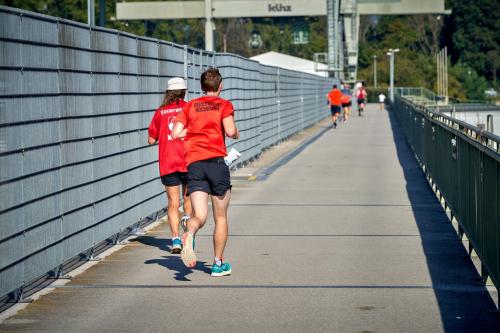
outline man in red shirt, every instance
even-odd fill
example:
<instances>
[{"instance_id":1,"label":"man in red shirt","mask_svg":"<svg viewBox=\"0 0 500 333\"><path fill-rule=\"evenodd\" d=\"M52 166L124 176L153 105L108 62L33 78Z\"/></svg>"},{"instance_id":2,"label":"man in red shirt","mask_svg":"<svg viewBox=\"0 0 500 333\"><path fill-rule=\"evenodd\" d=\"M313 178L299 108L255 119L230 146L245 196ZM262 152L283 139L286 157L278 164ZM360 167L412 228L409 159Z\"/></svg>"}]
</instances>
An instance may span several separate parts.
<instances>
[{"instance_id":1,"label":"man in red shirt","mask_svg":"<svg viewBox=\"0 0 500 333\"><path fill-rule=\"evenodd\" d=\"M160 175L162 182L166 189L168 204L167 216L171 231L172 241L171 253L181 253L182 245L179 235L179 227L180 185L182 184L184 199L184 220L191 214L191 206L189 197L186 196L187 174L187 168L182 140L172 138L172 131L177 114L183 110L185 93L187 88L183 78L173 78L168 81L168 86L161 106L157 109L149 126L148 131L149 136L148 143L151 144L158 142L159 146L158 151Z\"/></svg>"},{"instance_id":2,"label":"man in red shirt","mask_svg":"<svg viewBox=\"0 0 500 333\"><path fill-rule=\"evenodd\" d=\"M190 195L194 213L192 217L187 221L187 231L183 236L183 249L180 256L187 267L194 267L196 263L196 256L194 250L194 237L197 231L205 225L208 212L208 196L211 195L213 214L215 223L214 236L214 262L211 272L211 276L222 276L231 274L231 264L223 262L223 254L227 239L228 232L227 211L230 199L230 192L231 186L229 168L223 159L227 154L224 135L234 139L239 139L239 132L235 125L233 114L234 110L232 103L219 97L222 87L222 78L218 70L214 68L210 68L201 75L201 87L206 95L188 102L177 117L173 133L174 138L184 137L184 145L188 167L188 194Z\"/></svg>"},{"instance_id":3,"label":"man in red shirt","mask_svg":"<svg viewBox=\"0 0 500 333\"><path fill-rule=\"evenodd\" d=\"M331 111L333 124L335 129L337 126L337 119L341 111L341 104L342 92L338 89L336 84L333 84L333 89L327 94L328 102Z\"/></svg>"}]
</instances>

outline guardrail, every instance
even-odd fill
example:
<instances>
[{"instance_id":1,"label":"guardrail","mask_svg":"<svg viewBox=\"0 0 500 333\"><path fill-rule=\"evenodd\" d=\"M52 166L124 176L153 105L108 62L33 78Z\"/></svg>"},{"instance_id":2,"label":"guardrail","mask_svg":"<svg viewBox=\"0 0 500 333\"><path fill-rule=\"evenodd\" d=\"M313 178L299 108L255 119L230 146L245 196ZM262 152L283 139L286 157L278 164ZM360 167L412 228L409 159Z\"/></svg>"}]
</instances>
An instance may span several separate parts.
<instances>
[{"instance_id":1,"label":"guardrail","mask_svg":"<svg viewBox=\"0 0 500 333\"><path fill-rule=\"evenodd\" d=\"M456 219L460 236L466 235L470 245L477 253L481 261L481 273L485 283L489 276L498 290L500 286L500 137L416 103L402 96L396 96L392 107L402 127L408 142L431 184L437 191L438 196L451 213L452 218Z\"/></svg>"},{"instance_id":2,"label":"guardrail","mask_svg":"<svg viewBox=\"0 0 500 333\"><path fill-rule=\"evenodd\" d=\"M429 107L435 108L435 110L440 111L449 112L453 110L457 112L468 111L500 111L500 106L494 104L494 102L488 100L476 101L472 100L462 101L451 98L450 99L448 104L444 104L444 97L436 94L432 91L426 88L420 87L395 87L395 95L398 95L412 101L417 104Z\"/></svg>"},{"instance_id":3,"label":"guardrail","mask_svg":"<svg viewBox=\"0 0 500 333\"><path fill-rule=\"evenodd\" d=\"M223 97L232 101L236 109L235 118L242 137L237 141L228 140L227 144L243 154L242 163L256 157L264 149L328 116L324 98L333 83L332 79L264 65L236 55L207 52L159 40L140 37L126 33L0 6L0 80L1 84L0 109L0 312L4 303L22 301L38 282L48 277L60 278L77 262L92 260L99 251L125 237L135 227L140 227L164 213L165 200L164 189L158 180L157 147L147 145L147 128L155 109L160 103L168 78L179 76L188 79L188 99L201 95L199 78L202 71L211 66L218 66L224 79Z\"/></svg>"}]
</instances>

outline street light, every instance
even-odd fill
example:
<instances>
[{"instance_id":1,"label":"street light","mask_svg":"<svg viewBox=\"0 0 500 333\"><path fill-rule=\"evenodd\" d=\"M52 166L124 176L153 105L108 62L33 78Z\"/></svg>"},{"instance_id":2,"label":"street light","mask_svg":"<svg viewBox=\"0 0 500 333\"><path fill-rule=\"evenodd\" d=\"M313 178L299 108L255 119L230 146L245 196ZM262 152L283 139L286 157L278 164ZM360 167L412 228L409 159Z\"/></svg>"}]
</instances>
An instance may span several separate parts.
<instances>
[{"instance_id":1,"label":"street light","mask_svg":"<svg viewBox=\"0 0 500 333\"><path fill-rule=\"evenodd\" d=\"M376 62L377 56L375 55L373 55L374 63L374 88L377 88L377 60Z\"/></svg>"},{"instance_id":2,"label":"street light","mask_svg":"<svg viewBox=\"0 0 500 333\"><path fill-rule=\"evenodd\" d=\"M390 58L390 98L391 104L394 100L394 57L395 53L399 52L399 49L389 49L387 54Z\"/></svg>"}]
</instances>

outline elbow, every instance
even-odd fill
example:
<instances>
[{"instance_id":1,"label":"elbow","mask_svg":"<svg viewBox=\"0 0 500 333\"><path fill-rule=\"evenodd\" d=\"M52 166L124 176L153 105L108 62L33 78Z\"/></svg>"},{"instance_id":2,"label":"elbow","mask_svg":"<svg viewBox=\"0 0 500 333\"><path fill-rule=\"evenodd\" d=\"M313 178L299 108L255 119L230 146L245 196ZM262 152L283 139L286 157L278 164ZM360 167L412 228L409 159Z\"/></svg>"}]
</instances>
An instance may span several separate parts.
<instances>
[{"instance_id":1,"label":"elbow","mask_svg":"<svg viewBox=\"0 0 500 333\"><path fill-rule=\"evenodd\" d=\"M232 138L234 138L236 135L237 131L236 129L232 129L230 130L226 130L226 136Z\"/></svg>"},{"instance_id":2,"label":"elbow","mask_svg":"<svg viewBox=\"0 0 500 333\"><path fill-rule=\"evenodd\" d=\"M226 136L231 138L234 139L239 139L239 132L237 128L233 128L235 129L232 129L226 132Z\"/></svg>"}]
</instances>

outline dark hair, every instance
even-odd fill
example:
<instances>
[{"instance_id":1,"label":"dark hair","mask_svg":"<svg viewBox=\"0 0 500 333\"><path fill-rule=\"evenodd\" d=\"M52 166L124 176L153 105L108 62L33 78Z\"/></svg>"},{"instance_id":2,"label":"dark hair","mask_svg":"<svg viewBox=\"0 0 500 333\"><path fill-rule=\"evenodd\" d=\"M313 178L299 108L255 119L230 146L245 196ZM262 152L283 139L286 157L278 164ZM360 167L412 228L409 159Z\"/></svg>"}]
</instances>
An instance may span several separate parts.
<instances>
[{"instance_id":1,"label":"dark hair","mask_svg":"<svg viewBox=\"0 0 500 333\"><path fill-rule=\"evenodd\" d=\"M179 103L179 100L183 100L184 99L186 90L182 89L180 90L166 90L163 101L161 105L161 107L172 103L175 102Z\"/></svg>"},{"instance_id":2,"label":"dark hair","mask_svg":"<svg viewBox=\"0 0 500 333\"><path fill-rule=\"evenodd\" d=\"M204 92L215 92L218 90L220 85L222 81L222 77L220 74L218 69L214 68L209 68L204 72L202 73L200 83L201 83L201 87Z\"/></svg>"},{"instance_id":3,"label":"dark hair","mask_svg":"<svg viewBox=\"0 0 500 333\"><path fill-rule=\"evenodd\" d=\"M335 84L334 83L333 88L337 88L337 85Z\"/></svg>"}]
</instances>

